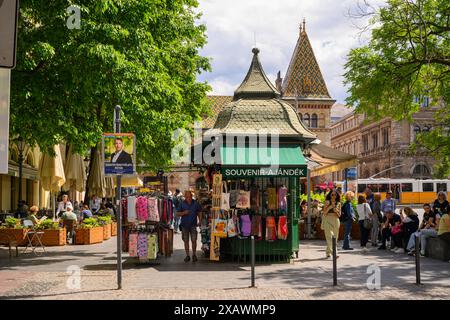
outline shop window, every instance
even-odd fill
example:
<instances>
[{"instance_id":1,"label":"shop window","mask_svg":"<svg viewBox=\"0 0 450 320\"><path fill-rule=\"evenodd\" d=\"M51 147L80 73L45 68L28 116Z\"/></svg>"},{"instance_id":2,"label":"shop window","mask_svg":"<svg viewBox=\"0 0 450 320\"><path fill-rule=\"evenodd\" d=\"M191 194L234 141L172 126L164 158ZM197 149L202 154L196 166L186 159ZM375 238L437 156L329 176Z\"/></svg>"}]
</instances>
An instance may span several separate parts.
<instances>
[{"instance_id":1,"label":"shop window","mask_svg":"<svg viewBox=\"0 0 450 320\"><path fill-rule=\"evenodd\" d=\"M423 190L423 192L433 192L434 190L434 188L433 183L424 183L422 184Z\"/></svg>"}]
</instances>

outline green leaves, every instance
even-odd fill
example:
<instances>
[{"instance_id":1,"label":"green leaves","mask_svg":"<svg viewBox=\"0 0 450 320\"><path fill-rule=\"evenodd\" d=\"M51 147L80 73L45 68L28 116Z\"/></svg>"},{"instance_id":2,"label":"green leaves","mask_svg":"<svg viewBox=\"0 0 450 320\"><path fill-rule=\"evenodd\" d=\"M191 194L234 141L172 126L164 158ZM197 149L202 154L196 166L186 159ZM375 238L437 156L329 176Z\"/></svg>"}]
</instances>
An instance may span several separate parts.
<instances>
[{"instance_id":1,"label":"green leaves","mask_svg":"<svg viewBox=\"0 0 450 320\"><path fill-rule=\"evenodd\" d=\"M420 0L416 1L400 0L388 0L386 6L380 9L372 20L372 38L368 45L350 51L346 65L345 84L349 86L349 96L347 103L356 107L357 112L366 113L368 120L378 120L387 116L397 120L405 119L412 120L413 114L420 110L420 103L414 102L417 97L421 100L425 97L429 97L432 106L442 110L442 114L450 114L448 103L450 96L450 30L449 26L450 12L449 2L444 0ZM447 148L441 147L443 142L448 142L445 137L447 131L442 129L450 126L450 120L437 112L436 117L437 124L428 138L421 139L421 145L429 149L438 160L448 161L450 154Z\"/></svg>"},{"instance_id":2,"label":"green leaves","mask_svg":"<svg viewBox=\"0 0 450 320\"><path fill-rule=\"evenodd\" d=\"M41 1L23 0L21 4L21 17L19 22L17 67L12 73L11 135L20 134L30 145L38 145L44 151L51 151L53 145L63 141L72 145L78 153L85 153L99 142L102 132L112 132L114 105L122 105L123 115L122 132L136 133L138 162L144 161L149 168L156 169L170 164L171 137L174 130L187 127L207 111L205 96L210 86L196 82L196 74L210 69L209 60L198 55L199 49L206 43L205 28L197 23L197 15L193 11L198 1L184 0L87 0L80 4L81 14L81 29L69 30L66 26L67 13L66 9L73 1L56 0L44 5Z\"/></svg>"}]
</instances>

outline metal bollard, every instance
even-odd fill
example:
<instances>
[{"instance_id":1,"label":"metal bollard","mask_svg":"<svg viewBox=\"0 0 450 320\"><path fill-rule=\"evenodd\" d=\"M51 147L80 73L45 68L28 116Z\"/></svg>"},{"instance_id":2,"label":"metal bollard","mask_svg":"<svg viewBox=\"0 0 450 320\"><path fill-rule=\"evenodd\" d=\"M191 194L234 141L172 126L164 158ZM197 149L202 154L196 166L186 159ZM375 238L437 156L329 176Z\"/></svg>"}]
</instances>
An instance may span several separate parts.
<instances>
[{"instance_id":1,"label":"metal bollard","mask_svg":"<svg viewBox=\"0 0 450 320\"><path fill-rule=\"evenodd\" d=\"M332 241L333 260L333 286L337 286L337 240L335 236L333 234Z\"/></svg>"},{"instance_id":2,"label":"metal bollard","mask_svg":"<svg viewBox=\"0 0 450 320\"><path fill-rule=\"evenodd\" d=\"M251 287L255 287L255 240L254 236L251 236Z\"/></svg>"},{"instance_id":3,"label":"metal bollard","mask_svg":"<svg viewBox=\"0 0 450 320\"><path fill-rule=\"evenodd\" d=\"M420 271L420 237L416 235L415 236L415 259L416 277L416 284L419 285L421 284Z\"/></svg>"}]
</instances>

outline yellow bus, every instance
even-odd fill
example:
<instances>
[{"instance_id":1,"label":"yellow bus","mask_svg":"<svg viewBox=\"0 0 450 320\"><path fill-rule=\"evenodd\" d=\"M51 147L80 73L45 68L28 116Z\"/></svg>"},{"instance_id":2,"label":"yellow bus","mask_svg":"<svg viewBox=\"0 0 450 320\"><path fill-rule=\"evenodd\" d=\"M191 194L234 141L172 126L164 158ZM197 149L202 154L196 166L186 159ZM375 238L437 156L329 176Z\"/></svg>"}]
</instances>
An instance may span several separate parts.
<instances>
[{"instance_id":1,"label":"yellow bus","mask_svg":"<svg viewBox=\"0 0 450 320\"><path fill-rule=\"evenodd\" d=\"M447 197L450 197L450 180L446 179L440 180L435 180L429 179L425 180L407 179L357 179L357 190L358 194L362 194L367 187L371 189L375 193L380 193L383 201L385 199L386 193L390 189L393 193L393 198L398 199L400 204L421 204L434 202L437 197L438 192L443 191L447 193Z\"/></svg>"}]
</instances>

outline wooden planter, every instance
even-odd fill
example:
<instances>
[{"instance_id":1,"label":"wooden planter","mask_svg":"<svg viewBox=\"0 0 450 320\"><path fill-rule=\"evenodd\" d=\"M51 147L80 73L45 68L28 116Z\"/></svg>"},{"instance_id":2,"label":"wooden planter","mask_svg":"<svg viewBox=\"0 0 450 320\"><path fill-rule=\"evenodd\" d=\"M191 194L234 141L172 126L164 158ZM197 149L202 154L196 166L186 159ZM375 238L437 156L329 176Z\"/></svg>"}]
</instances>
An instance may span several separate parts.
<instances>
[{"instance_id":1,"label":"wooden planter","mask_svg":"<svg viewBox=\"0 0 450 320\"><path fill-rule=\"evenodd\" d=\"M111 227L111 236L117 236L117 222L112 222Z\"/></svg>"},{"instance_id":2,"label":"wooden planter","mask_svg":"<svg viewBox=\"0 0 450 320\"><path fill-rule=\"evenodd\" d=\"M0 234L4 234L5 236L4 237L0 237L0 244L8 244L8 240L7 239L9 238L16 241L18 246L23 246L27 244L26 234L28 230L29 229L0 229Z\"/></svg>"},{"instance_id":3,"label":"wooden planter","mask_svg":"<svg viewBox=\"0 0 450 320\"><path fill-rule=\"evenodd\" d=\"M66 244L66 230L67 229L63 228L59 230L44 230L43 229L44 233L42 237L42 241L43 245L48 246L62 246Z\"/></svg>"},{"instance_id":4,"label":"wooden planter","mask_svg":"<svg viewBox=\"0 0 450 320\"><path fill-rule=\"evenodd\" d=\"M103 240L107 240L111 238L112 228L111 224L107 224L103 226Z\"/></svg>"},{"instance_id":5,"label":"wooden planter","mask_svg":"<svg viewBox=\"0 0 450 320\"><path fill-rule=\"evenodd\" d=\"M76 242L74 243L81 245L87 245L92 244L99 243L103 242L103 234L104 230L103 226L99 226L101 227L96 227L88 229L77 229L76 232Z\"/></svg>"}]
</instances>

